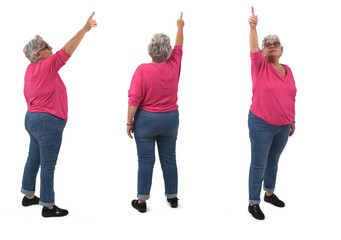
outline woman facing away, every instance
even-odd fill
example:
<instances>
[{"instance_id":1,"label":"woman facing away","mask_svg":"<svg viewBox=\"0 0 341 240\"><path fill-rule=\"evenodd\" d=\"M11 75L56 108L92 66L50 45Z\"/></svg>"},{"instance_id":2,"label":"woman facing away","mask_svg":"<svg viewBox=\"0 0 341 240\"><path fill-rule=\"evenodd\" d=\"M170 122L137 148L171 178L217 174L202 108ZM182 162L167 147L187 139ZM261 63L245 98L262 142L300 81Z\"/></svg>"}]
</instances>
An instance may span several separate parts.
<instances>
[{"instance_id":1,"label":"woman facing away","mask_svg":"<svg viewBox=\"0 0 341 240\"><path fill-rule=\"evenodd\" d=\"M150 196L153 169L155 161L155 141L157 145L163 174L165 189L165 194L169 203L175 209L178 205L177 191L178 189L178 180L176 160L176 143L178 131L179 119L177 100L178 85L181 67L184 22L181 14L180 18L177 22L178 31L177 32L175 46L172 51L169 37L164 34L155 34L152 39L148 47L148 51L153 61L147 64L141 64L135 71L128 94L129 97L128 106L127 133L130 138L134 132L137 149L138 159L138 174L137 199L132 201L132 206L140 212L146 212L147 208L146 203Z\"/></svg>"},{"instance_id":2,"label":"woman facing away","mask_svg":"<svg viewBox=\"0 0 341 240\"><path fill-rule=\"evenodd\" d=\"M248 122L251 145L251 162L249 172L249 203L248 210L255 219L263 220L265 217L259 206L260 200L260 195L262 183L265 191L264 200L278 207L283 207L286 205L274 194L278 165L279 157L284 149L288 139L295 132L295 106L296 88L294 78L290 68L286 65L278 63L283 51L283 47L277 35L269 35L264 38L262 42L262 48L259 49L258 39L256 27L258 23L258 17L254 15L254 10L252 6L252 15L249 19L250 31L251 64L252 84L252 104L250 108Z\"/></svg>"},{"instance_id":3,"label":"woman facing away","mask_svg":"<svg viewBox=\"0 0 341 240\"><path fill-rule=\"evenodd\" d=\"M23 50L25 55L31 62L27 68L25 75L24 93L28 108L25 119L25 127L30 137L29 153L23 175L21 192L25 195L22 201L22 206L29 206L39 204L43 206L42 213L42 217L59 217L68 215L68 211L60 208L55 205L54 183L54 172L62 140L62 134L67 121L68 113L67 95L66 88L61 78L58 73L59 69L65 64L76 49L87 32L97 25L96 21L92 19L94 12L87 21L84 27L60 50L53 54L51 46L38 35L27 44ZM36 178L39 167L41 167L40 194L40 199L34 195L35 193Z\"/></svg>"}]
</instances>

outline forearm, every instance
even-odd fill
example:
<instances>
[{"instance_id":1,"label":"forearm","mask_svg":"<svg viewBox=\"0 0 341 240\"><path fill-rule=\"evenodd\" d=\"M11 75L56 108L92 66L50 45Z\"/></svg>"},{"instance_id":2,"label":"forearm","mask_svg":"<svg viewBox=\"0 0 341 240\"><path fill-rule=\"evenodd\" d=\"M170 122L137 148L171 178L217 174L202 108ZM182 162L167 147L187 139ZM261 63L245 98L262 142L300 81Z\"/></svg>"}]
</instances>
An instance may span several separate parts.
<instances>
[{"instance_id":1,"label":"forearm","mask_svg":"<svg viewBox=\"0 0 341 240\"><path fill-rule=\"evenodd\" d=\"M128 124L133 123L133 119L138 108L134 106L132 106L128 104L128 115L127 122Z\"/></svg>"},{"instance_id":2,"label":"forearm","mask_svg":"<svg viewBox=\"0 0 341 240\"><path fill-rule=\"evenodd\" d=\"M250 34L249 38L250 44L250 50L254 53L258 52L260 50L259 48L258 37L256 28L254 28L250 27Z\"/></svg>"},{"instance_id":3,"label":"forearm","mask_svg":"<svg viewBox=\"0 0 341 240\"><path fill-rule=\"evenodd\" d=\"M62 49L67 53L70 55L74 54L73 53L76 49L82 40L85 35L87 31L84 28L80 30L72 39L68 41Z\"/></svg>"},{"instance_id":4,"label":"forearm","mask_svg":"<svg viewBox=\"0 0 341 240\"><path fill-rule=\"evenodd\" d=\"M178 30L177 32L175 46L183 46L183 26L179 27L178 26Z\"/></svg>"}]
</instances>

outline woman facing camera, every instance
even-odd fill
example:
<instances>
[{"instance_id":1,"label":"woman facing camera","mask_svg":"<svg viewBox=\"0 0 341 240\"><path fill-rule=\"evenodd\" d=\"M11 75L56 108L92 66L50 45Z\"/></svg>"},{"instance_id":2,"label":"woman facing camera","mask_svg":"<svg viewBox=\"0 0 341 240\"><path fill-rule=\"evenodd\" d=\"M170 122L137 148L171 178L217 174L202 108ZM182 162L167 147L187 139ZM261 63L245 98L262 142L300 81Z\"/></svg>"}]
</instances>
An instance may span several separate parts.
<instances>
[{"instance_id":1,"label":"woman facing camera","mask_svg":"<svg viewBox=\"0 0 341 240\"><path fill-rule=\"evenodd\" d=\"M127 135L132 138L131 133L134 133L137 148L138 160L138 176L137 199L132 201L132 206L140 212L146 212L147 208L146 203L150 196L153 169L155 161L155 141L157 145L162 169L165 187L165 194L170 205L175 209L178 205L177 191L178 189L178 180L176 160L176 143L178 131L179 119L177 100L178 85L181 66L184 22L181 16L177 23L178 30L177 32L175 46L172 51L169 37L164 34L155 34L152 39L148 47L148 51L153 61L147 64L141 64L136 70L131 82L130 88L128 92L129 99L128 106Z\"/></svg>"},{"instance_id":2,"label":"woman facing camera","mask_svg":"<svg viewBox=\"0 0 341 240\"><path fill-rule=\"evenodd\" d=\"M248 122L251 145L251 162L249 174L249 205L248 210L255 219L263 220L265 217L259 206L260 202L260 195L262 183L265 191L264 200L278 207L283 207L286 205L274 194L279 158L287 142L289 136L293 134L295 130L295 104L296 90L294 78L290 68L286 65L278 63L283 51L283 47L277 35L269 35L264 38L262 42L262 48L259 49L258 39L256 27L258 22L258 17L254 15L254 11L252 6L252 15L249 19L250 31L251 64L252 84L252 104L250 108Z\"/></svg>"},{"instance_id":3,"label":"woman facing camera","mask_svg":"<svg viewBox=\"0 0 341 240\"><path fill-rule=\"evenodd\" d=\"M23 50L25 55L31 62L26 71L25 78L24 93L28 108L25 119L25 127L30 137L29 153L23 175L21 192L25 195L22 201L22 206L28 206L38 204L43 205L42 214L43 217L58 217L67 215L69 211L59 208L55 205L54 184L54 172L62 140L62 134L67 121L68 109L66 88L61 78L58 73L59 69L65 64L76 49L87 32L93 27L97 26L96 20L92 20L94 12L88 20L85 26L60 50L53 54L51 46L38 35L27 44ZM35 194L36 176L41 165L40 195L40 199L33 194Z\"/></svg>"}]
</instances>

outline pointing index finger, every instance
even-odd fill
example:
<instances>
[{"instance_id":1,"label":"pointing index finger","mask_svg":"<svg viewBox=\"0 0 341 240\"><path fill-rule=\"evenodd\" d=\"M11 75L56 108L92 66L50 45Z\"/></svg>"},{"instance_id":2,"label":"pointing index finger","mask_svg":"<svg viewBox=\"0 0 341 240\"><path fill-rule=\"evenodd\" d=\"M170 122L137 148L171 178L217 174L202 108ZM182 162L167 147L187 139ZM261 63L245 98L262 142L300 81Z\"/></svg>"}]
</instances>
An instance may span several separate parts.
<instances>
[{"instance_id":1,"label":"pointing index finger","mask_svg":"<svg viewBox=\"0 0 341 240\"><path fill-rule=\"evenodd\" d=\"M181 12L180 20L182 20L183 14L183 12Z\"/></svg>"},{"instance_id":2,"label":"pointing index finger","mask_svg":"<svg viewBox=\"0 0 341 240\"><path fill-rule=\"evenodd\" d=\"M95 13L94 11L91 16L90 15L89 20L92 20L92 18Z\"/></svg>"},{"instance_id":3,"label":"pointing index finger","mask_svg":"<svg viewBox=\"0 0 341 240\"><path fill-rule=\"evenodd\" d=\"M252 7L252 16L254 16L254 9L252 5L251 9Z\"/></svg>"}]
</instances>

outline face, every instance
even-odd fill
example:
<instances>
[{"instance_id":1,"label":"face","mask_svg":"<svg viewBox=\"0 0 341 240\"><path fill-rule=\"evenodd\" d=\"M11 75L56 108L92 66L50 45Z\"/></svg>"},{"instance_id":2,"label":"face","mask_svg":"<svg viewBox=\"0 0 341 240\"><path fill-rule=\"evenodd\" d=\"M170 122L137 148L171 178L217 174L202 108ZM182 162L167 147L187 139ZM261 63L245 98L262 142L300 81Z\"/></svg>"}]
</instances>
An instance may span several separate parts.
<instances>
[{"instance_id":1,"label":"face","mask_svg":"<svg viewBox=\"0 0 341 240\"><path fill-rule=\"evenodd\" d=\"M282 50L280 46L280 44L277 40L273 39L270 39L266 41L264 50L263 51L263 56L267 59L269 57L277 57L279 58L282 54Z\"/></svg>"},{"instance_id":2,"label":"face","mask_svg":"<svg viewBox=\"0 0 341 240\"><path fill-rule=\"evenodd\" d=\"M42 46L40 49L41 50L37 53L37 57L41 60L49 57L53 55L52 51L52 47L48 45L45 41L43 41Z\"/></svg>"}]
</instances>

